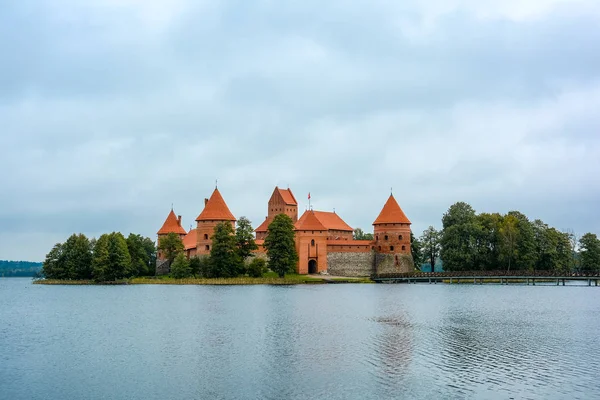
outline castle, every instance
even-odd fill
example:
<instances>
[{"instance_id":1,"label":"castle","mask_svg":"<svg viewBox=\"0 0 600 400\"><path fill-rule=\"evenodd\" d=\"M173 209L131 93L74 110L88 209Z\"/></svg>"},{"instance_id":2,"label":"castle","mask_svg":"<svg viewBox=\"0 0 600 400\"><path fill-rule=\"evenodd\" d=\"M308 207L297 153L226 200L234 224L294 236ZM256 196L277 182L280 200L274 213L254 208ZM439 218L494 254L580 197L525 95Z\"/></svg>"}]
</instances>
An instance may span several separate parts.
<instances>
[{"instance_id":1,"label":"castle","mask_svg":"<svg viewBox=\"0 0 600 400\"><path fill-rule=\"evenodd\" d=\"M411 223L402 210L392 194L373 223L373 240L353 240L354 230L335 212L307 210L298 219L298 202L290 189L281 189L276 186L268 202L268 214L265 220L255 229L257 249L253 256L267 258L264 243L268 227L276 215L283 213L289 216L294 223L296 248L299 258L297 266L297 274L313 274L327 271L330 275L349 276L369 276L375 273L409 272L415 269L411 253L410 230ZM235 225L236 219L229 209L219 190L215 188L210 198L204 200L204 208L196 219L197 227L188 232L181 226L181 216L177 217L172 209L158 233L158 241L169 233L176 233L182 239L187 257L200 256L209 256L212 245L212 237L215 226L219 223L226 222ZM169 273L169 267L163 256L159 251L157 263L157 274Z\"/></svg>"}]
</instances>

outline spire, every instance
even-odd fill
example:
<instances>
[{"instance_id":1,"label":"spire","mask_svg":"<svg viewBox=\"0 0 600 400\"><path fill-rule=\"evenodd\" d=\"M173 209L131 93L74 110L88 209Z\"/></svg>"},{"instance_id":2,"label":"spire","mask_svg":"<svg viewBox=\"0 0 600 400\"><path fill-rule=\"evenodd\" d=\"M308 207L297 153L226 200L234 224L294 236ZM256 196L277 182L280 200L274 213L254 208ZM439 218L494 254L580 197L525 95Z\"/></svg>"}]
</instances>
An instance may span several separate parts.
<instances>
[{"instance_id":1,"label":"spire","mask_svg":"<svg viewBox=\"0 0 600 400\"><path fill-rule=\"evenodd\" d=\"M376 220L372 223L374 225L386 223L390 223L411 224L410 220L406 216L400 207L392 194L390 196L385 204Z\"/></svg>"},{"instance_id":2,"label":"spire","mask_svg":"<svg viewBox=\"0 0 600 400\"><path fill-rule=\"evenodd\" d=\"M208 220L219 221L235 221L236 219L231 212L217 188L216 187L210 198L206 203L204 208L200 215L196 219L196 221L204 221Z\"/></svg>"},{"instance_id":3,"label":"spire","mask_svg":"<svg viewBox=\"0 0 600 400\"><path fill-rule=\"evenodd\" d=\"M183 235L187 234L187 233L180 223L172 208L166 219L163 225L157 233L159 235L171 233L183 234Z\"/></svg>"}]
</instances>

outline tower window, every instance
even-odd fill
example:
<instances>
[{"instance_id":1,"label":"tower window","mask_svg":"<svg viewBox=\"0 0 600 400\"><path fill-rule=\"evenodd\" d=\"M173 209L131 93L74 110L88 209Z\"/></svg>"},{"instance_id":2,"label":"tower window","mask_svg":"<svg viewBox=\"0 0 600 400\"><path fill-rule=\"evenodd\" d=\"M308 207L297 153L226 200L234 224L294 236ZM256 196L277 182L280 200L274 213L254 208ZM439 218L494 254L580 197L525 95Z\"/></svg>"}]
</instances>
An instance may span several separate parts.
<instances>
[{"instance_id":1,"label":"tower window","mask_svg":"<svg viewBox=\"0 0 600 400\"><path fill-rule=\"evenodd\" d=\"M381 251L381 246L380 247L379 245L378 250Z\"/></svg>"},{"instance_id":2,"label":"tower window","mask_svg":"<svg viewBox=\"0 0 600 400\"><path fill-rule=\"evenodd\" d=\"M402 239L403 241L403 235L399 235L398 239L401 241Z\"/></svg>"},{"instance_id":3,"label":"tower window","mask_svg":"<svg viewBox=\"0 0 600 400\"><path fill-rule=\"evenodd\" d=\"M204 234L204 239L207 240L209 239L208 234Z\"/></svg>"},{"instance_id":4,"label":"tower window","mask_svg":"<svg viewBox=\"0 0 600 400\"><path fill-rule=\"evenodd\" d=\"M385 235L384 239L387 241L388 239L388 235Z\"/></svg>"},{"instance_id":5,"label":"tower window","mask_svg":"<svg viewBox=\"0 0 600 400\"><path fill-rule=\"evenodd\" d=\"M390 251L394 251L394 246L390 246Z\"/></svg>"},{"instance_id":6,"label":"tower window","mask_svg":"<svg viewBox=\"0 0 600 400\"><path fill-rule=\"evenodd\" d=\"M376 240L378 241L379 240L379 236L377 234L376 236Z\"/></svg>"},{"instance_id":7,"label":"tower window","mask_svg":"<svg viewBox=\"0 0 600 400\"><path fill-rule=\"evenodd\" d=\"M315 242L313 238L311 241L311 246L315 246Z\"/></svg>"},{"instance_id":8,"label":"tower window","mask_svg":"<svg viewBox=\"0 0 600 400\"><path fill-rule=\"evenodd\" d=\"M205 245L205 250L208 251L210 250L210 246L209 245Z\"/></svg>"},{"instance_id":9,"label":"tower window","mask_svg":"<svg viewBox=\"0 0 600 400\"><path fill-rule=\"evenodd\" d=\"M406 250L406 246L402 246L402 250Z\"/></svg>"}]
</instances>

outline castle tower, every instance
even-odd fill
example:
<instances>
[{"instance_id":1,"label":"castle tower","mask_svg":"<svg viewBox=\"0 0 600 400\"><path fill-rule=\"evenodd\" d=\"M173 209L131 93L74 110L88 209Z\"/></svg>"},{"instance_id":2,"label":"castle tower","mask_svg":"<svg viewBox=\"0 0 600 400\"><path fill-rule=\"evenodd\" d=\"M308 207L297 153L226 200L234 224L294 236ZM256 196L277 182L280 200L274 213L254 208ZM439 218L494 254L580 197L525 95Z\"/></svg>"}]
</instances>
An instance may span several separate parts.
<instances>
[{"instance_id":1,"label":"castle tower","mask_svg":"<svg viewBox=\"0 0 600 400\"><path fill-rule=\"evenodd\" d=\"M411 223L398 204L393 195L390 195L379 215L373 223L374 229L374 235L375 251L384 254L411 254L410 229Z\"/></svg>"},{"instance_id":2,"label":"castle tower","mask_svg":"<svg viewBox=\"0 0 600 400\"><path fill-rule=\"evenodd\" d=\"M327 248L328 230L326 226L319 220L314 211L308 210L302 216L295 225L295 233L296 249L299 257L297 271L299 274L316 273L327 270Z\"/></svg>"},{"instance_id":3,"label":"castle tower","mask_svg":"<svg viewBox=\"0 0 600 400\"><path fill-rule=\"evenodd\" d=\"M282 213L288 215L295 224L298 220L298 204L291 190L292 189L280 189L276 187L268 203L268 215L261 225L255 230L256 234L256 239L260 240L264 240L266 236L268 226L273 220L275 216Z\"/></svg>"},{"instance_id":4,"label":"castle tower","mask_svg":"<svg viewBox=\"0 0 600 400\"><path fill-rule=\"evenodd\" d=\"M212 246L212 237L214 233L214 229L218 223L225 222L230 222L235 227L235 223L236 219L231 212L217 188L215 189L210 198L211 199L205 199L204 209L196 219L197 225L197 246L196 255L208 255Z\"/></svg>"},{"instance_id":5,"label":"castle tower","mask_svg":"<svg viewBox=\"0 0 600 400\"><path fill-rule=\"evenodd\" d=\"M182 241L187 233L185 229L181 226L181 216L176 216L172 208L163 225L157 233L158 237L158 245L160 246L161 239L170 233L174 233L178 234ZM164 260L164 255L159 251L156 257L160 260Z\"/></svg>"}]
</instances>

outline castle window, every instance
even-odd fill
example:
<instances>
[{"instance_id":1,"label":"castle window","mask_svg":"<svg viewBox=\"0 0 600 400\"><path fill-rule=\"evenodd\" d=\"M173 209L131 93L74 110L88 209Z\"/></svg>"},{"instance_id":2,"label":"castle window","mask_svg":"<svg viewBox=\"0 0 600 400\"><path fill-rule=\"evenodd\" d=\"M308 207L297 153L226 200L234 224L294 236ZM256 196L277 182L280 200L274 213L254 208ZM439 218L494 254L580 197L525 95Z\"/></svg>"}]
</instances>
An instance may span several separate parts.
<instances>
[{"instance_id":1,"label":"castle window","mask_svg":"<svg viewBox=\"0 0 600 400\"><path fill-rule=\"evenodd\" d=\"M394 246L390 246L390 251L394 251Z\"/></svg>"},{"instance_id":2,"label":"castle window","mask_svg":"<svg viewBox=\"0 0 600 400\"><path fill-rule=\"evenodd\" d=\"M402 239L403 241L403 235L399 235L398 239L401 241Z\"/></svg>"},{"instance_id":3,"label":"castle window","mask_svg":"<svg viewBox=\"0 0 600 400\"><path fill-rule=\"evenodd\" d=\"M376 240L378 241L379 240L379 236L377 234L376 236Z\"/></svg>"},{"instance_id":4,"label":"castle window","mask_svg":"<svg viewBox=\"0 0 600 400\"><path fill-rule=\"evenodd\" d=\"M205 250L208 251L210 250L210 246L209 245L205 245Z\"/></svg>"},{"instance_id":5,"label":"castle window","mask_svg":"<svg viewBox=\"0 0 600 400\"><path fill-rule=\"evenodd\" d=\"M313 238L311 241L311 246L315 246L315 242Z\"/></svg>"},{"instance_id":6,"label":"castle window","mask_svg":"<svg viewBox=\"0 0 600 400\"><path fill-rule=\"evenodd\" d=\"M387 241L388 239L388 235L385 235L384 239Z\"/></svg>"},{"instance_id":7,"label":"castle window","mask_svg":"<svg viewBox=\"0 0 600 400\"><path fill-rule=\"evenodd\" d=\"M204 239L207 240L209 239L208 234L204 234Z\"/></svg>"},{"instance_id":8,"label":"castle window","mask_svg":"<svg viewBox=\"0 0 600 400\"><path fill-rule=\"evenodd\" d=\"M375 248L375 246L373 246L372 245L371 250L374 250Z\"/></svg>"},{"instance_id":9,"label":"castle window","mask_svg":"<svg viewBox=\"0 0 600 400\"><path fill-rule=\"evenodd\" d=\"M381 246L380 247L379 245L378 250L381 251Z\"/></svg>"},{"instance_id":10,"label":"castle window","mask_svg":"<svg viewBox=\"0 0 600 400\"><path fill-rule=\"evenodd\" d=\"M402 250L406 250L406 246L402 246Z\"/></svg>"}]
</instances>

